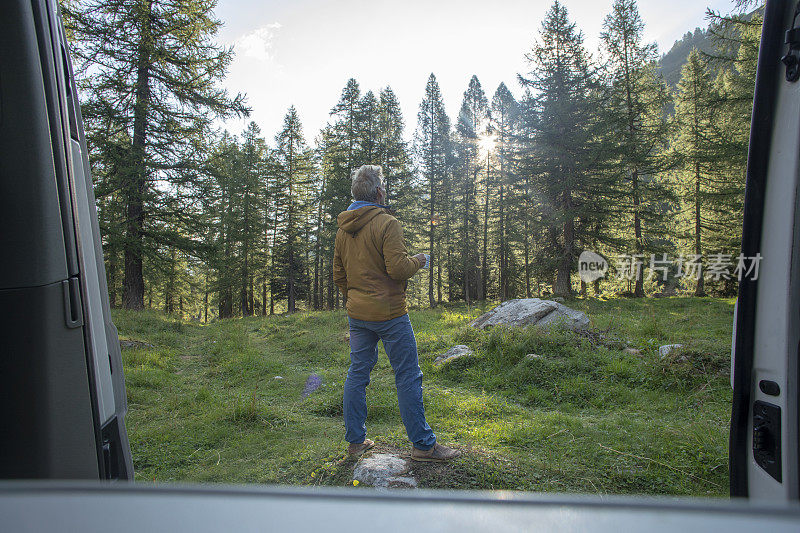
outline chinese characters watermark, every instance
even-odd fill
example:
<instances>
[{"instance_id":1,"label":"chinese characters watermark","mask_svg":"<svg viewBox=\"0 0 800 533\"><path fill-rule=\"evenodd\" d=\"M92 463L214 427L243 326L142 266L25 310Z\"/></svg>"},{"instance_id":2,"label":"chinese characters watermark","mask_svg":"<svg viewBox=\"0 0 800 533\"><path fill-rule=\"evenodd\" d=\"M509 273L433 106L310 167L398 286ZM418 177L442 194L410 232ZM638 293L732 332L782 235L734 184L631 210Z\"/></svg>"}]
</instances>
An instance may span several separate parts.
<instances>
[{"instance_id":1,"label":"chinese characters watermark","mask_svg":"<svg viewBox=\"0 0 800 533\"><path fill-rule=\"evenodd\" d=\"M616 274L622 279L633 280L646 278L667 281L671 271L673 277L698 280L702 278L716 281L734 279L741 280L747 278L753 280L758 280L760 262L763 258L759 252L754 256L739 255L735 257L731 254L713 253L704 257L698 254L680 255L672 259L666 254L649 254L622 254L615 257ZM588 283L604 277L608 271L608 264L605 258L594 252L584 251L579 258L578 270L581 280ZM643 276L646 269L647 275Z\"/></svg>"}]
</instances>

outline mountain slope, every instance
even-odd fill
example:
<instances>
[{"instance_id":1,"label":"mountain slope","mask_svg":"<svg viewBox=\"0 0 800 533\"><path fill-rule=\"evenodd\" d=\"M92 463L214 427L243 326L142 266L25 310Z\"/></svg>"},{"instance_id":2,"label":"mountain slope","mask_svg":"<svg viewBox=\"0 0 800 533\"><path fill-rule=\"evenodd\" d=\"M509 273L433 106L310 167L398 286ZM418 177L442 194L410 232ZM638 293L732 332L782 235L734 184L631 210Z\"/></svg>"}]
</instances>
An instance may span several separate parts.
<instances>
[{"instance_id":1,"label":"mountain slope","mask_svg":"<svg viewBox=\"0 0 800 533\"><path fill-rule=\"evenodd\" d=\"M697 48L703 52L711 52L713 45L710 35L707 29L702 29L698 27L692 32L688 32L679 40L675 42L668 52L663 55L659 61L659 64L664 78L670 86L675 86L680 79L682 66L684 65L689 54L693 48Z\"/></svg>"}]
</instances>

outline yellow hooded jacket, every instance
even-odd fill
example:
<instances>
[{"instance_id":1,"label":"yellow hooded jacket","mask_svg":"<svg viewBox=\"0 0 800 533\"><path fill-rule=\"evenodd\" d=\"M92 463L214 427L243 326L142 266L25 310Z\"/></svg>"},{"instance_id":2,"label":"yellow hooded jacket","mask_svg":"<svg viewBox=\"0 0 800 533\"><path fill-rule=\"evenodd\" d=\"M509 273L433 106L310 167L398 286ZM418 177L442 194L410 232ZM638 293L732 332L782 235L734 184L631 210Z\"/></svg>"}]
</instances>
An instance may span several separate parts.
<instances>
[{"instance_id":1,"label":"yellow hooded jacket","mask_svg":"<svg viewBox=\"0 0 800 533\"><path fill-rule=\"evenodd\" d=\"M343 212L338 215L338 229L335 241L333 272L334 281L346 297L346 309L351 318L368 321L385 321L407 314L405 293L407 282L422 266L418 259L409 256L404 241L402 228L396 218L387 213L385 209L375 206L368 206Z\"/></svg>"}]
</instances>

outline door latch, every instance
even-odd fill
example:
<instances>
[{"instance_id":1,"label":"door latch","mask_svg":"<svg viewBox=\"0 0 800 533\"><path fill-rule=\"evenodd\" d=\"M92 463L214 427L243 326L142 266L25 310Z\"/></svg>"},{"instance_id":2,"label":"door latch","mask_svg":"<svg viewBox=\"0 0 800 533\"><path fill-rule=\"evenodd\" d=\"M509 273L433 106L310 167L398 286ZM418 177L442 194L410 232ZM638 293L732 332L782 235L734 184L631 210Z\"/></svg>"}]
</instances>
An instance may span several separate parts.
<instances>
[{"instance_id":1,"label":"door latch","mask_svg":"<svg viewBox=\"0 0 800 533\"><path fill-rule=\"evenodd\" d=\"M778 482L782 482L781 441L781 408L776 405L761 401L756 401L753 405L753 437L752 446L754 458L757 464Z\"/></svg>"}]
</instances>

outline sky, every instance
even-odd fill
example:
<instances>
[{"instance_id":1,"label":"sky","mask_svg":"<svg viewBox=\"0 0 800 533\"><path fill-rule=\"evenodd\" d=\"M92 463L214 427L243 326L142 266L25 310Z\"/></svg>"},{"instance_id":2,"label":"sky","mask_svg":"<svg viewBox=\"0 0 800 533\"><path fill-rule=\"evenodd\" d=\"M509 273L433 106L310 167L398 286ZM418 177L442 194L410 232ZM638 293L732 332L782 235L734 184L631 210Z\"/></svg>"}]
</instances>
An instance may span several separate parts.
<instances>
[{"instance_id":1,"label":"sky","mask_svg":"<svg viewBox=\"0 0 800 533\"><path fill-rule=\"evenodd\" d=\"M383 87L390 86L399 98L405 119L407 140L412 136L418 110L430 72L438 78L447 111L452 121L457 114L464 91L472 75L477 75L489 100L501 81L518 97L521 93L516 75L527 71L524 56L535 41L544 14L552 4L552 0L370 0L219 0L215 14L224 24L217 36L220 45L233 46L236 54L223 85L232 93L246 93L253 114L247 119L230 120L224 126L238 134L251 119L257 122L270 145L283 123L283 118L291 104L297 108L309 145L328 120L330 109L336 104L349 77L357 79L363 93L370 89L377 95ZM706 7L728 13L732 8L732 0L639 0L639 10L645 24L645 39L658 45L659 53L665 53L686 32L706 25ZM603 21L611 8L612 0L561 0L584 35L587 49L596 55Z\"/></svg>"}]
</instances>

